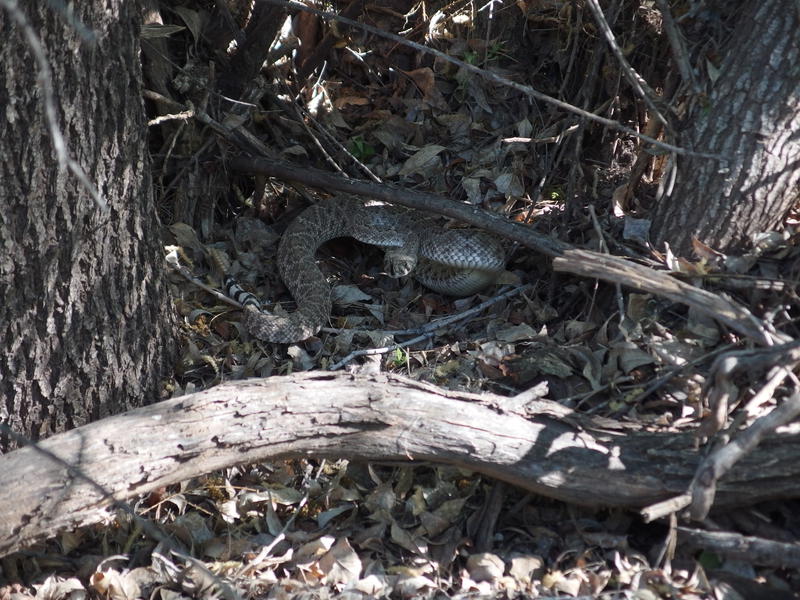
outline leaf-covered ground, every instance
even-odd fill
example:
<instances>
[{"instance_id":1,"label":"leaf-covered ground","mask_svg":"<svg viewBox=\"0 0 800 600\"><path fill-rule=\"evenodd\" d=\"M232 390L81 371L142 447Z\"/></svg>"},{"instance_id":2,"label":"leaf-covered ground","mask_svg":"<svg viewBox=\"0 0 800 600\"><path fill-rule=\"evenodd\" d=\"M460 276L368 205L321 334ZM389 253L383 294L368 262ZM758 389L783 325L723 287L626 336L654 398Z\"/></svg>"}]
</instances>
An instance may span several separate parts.
<instances>
[{"instance_id":1,"label":"leaf-covered ground","mask_svg":"<svg viewBox=\"0 0 800 600\"><path fill-rule=\"evenodd\" d=\"M651 267L679 274L701 287L730 295L779 328L790 328L796 311L794 215L781 233L765 232L756 254L727 258L699 247L700 258L663 256L641 242L666 157L646 153L635 137L597 125L393 39L297 11L275 23L268 63L253 80L231 80L239 47L225 14L213 2L161 2L142 32L153 171L170 260L202 284L219 289L224 271L264 300L294 307L274 269L276 242L292 217L323 191L228 170L225 160L245 150L243 131L283 160L434 193L493 211L577 246L634 258ZM127 515L112 515L104 526L70 533L4 561L2 597L82 598L479 598L791 598L800 590L797 572L678 544L670 523L644 524L636 514L576 507L524 493L470 473L435 465L387 465L296 461L228 470L140 499L135 511L177 541L179 552L152 539ZM176 309L183 321L184 355L164 395L189 393L225 380L327 368L347 358L343 368L392 370L445 387L513 395L536 386L569 408L661 429L695 428L705 418L709 370L716 357L744 345L733 333L676 303L598 282L553 274L544 258L509 244L508 285L530 285L476 313L468 310L506 290L498 288L458 301L428 292L414 282L384 277L377 251L348 239L327 244L319 256L338 299L330 329L289 347L251 339L238 321L242 314L177 272L172 273ZM650 126L644 104L628 86L584 2L415 3L399 1L368 4L352 18L641 131ZM691 92L677 85L660 13L649 2L615 2L605 13L630 64L677 111ZM695 67L710 85L731 27L728 4L673 5ZM704 528L797 543L800 527L798 503L778 503L711 515ZM400 344L430 320L459 313L466 315L413 346ZM734 393L744 405L761 385L763 371L738 375ZM245 29L255 16L240 1L229 16ZM746 424L775 405L770 399L740 418ZM349 357L351 351L385 347L381 354Z\"/></svg>"}]
</instances>

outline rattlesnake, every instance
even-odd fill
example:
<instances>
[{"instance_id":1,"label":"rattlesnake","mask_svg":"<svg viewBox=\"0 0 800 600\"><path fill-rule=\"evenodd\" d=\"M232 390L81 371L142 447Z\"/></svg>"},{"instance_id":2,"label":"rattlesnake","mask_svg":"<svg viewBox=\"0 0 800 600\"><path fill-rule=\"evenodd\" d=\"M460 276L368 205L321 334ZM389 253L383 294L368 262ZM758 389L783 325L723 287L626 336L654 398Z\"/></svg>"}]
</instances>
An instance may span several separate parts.
<instances>
[{"instance_id":1,"label":"rattlesnake","mask_svg":"<svg viewBox=\"0 0 800 600\"><path fill-rule=\"evenodd\" d=\"M410 274L428 288L441 293L456 296L466 296L494 283L504 270L505 258L503 249L498 240L482 232L471 230L446 230L436 223L412 211L386 206L367 206L351 197L338 197L306 209L292 222L283 235L279 244L277 260L280 275L298 305L297 311L284 316L263 313L250 304L245 306L244 325L253 336L264 341L287 343L303 340L315 334L328 323L332 305L330 287L315 262L315 252L322 243L338 237L352 237L363 242L383 247L385 251L385 267L388 274L396 278Z\"/></svg>"}]
</instances>

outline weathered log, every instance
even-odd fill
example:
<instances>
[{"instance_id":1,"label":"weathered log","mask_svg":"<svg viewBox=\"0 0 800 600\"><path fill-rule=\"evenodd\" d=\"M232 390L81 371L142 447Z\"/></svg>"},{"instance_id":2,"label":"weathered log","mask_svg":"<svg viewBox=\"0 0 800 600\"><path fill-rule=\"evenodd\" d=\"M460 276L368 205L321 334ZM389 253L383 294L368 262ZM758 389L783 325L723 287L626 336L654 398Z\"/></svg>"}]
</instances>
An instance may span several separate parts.
<instances>
[{"instance_id":1,"label":"weathered log","mask_svg":"<svg viewBox=\"0 0 800 600\"><path fill-rule=\"evenodd\" d=\"M0 457L0 556L61 530L105 519L111 498L85 480L89 478L120 500L226 466L292 457L343 457L362 460L432 461L465 467L549 497L580 504L638 508L685 492L700 458L690 434L646 432L605 419L591 419L547 401L458 393L389 375L359 376L313 372L290 376L232 382L201 392L143 407L81 427ZM717 506L745 505L764 500L800 496L800 437L786 433L771 440L738 463L718 485ZM42 453L51 452L73 466L71 470Z\"/></svg>"}]
</instances>

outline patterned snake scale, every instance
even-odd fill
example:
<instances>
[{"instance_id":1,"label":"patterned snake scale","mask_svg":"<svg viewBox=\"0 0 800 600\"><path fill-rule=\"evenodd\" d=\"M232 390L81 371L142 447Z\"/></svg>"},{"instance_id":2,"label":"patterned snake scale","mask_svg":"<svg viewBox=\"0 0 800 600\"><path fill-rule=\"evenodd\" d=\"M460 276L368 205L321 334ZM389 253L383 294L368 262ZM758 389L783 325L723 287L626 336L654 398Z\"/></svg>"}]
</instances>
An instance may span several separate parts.
<instances>
[{"instance_id":1,"label":"patterned snake scale","mask_svg":"<svg viewBox=\"0 0 800 600\"><path fill-rule=\"evenodd\" d=\"M505 254L500 242L487 234L473 230L449 230L413 211L387 206L367 206L351 197L337 197L306 209L288 227L279 244L277 259L280 276L298 305L297 311L284 316L263 313L253 306L245 306L244 325L254 337L268 342L291 343L305 339L315 334L329 322L332 304L330 287L315 261L315 253L321 244L338 237L352 237L363 242L384 248L386 272L393 277L411 275L425 286L437 292L454 296L470 295L495 282L505 267Z\"/></svg>"}]
</instances>

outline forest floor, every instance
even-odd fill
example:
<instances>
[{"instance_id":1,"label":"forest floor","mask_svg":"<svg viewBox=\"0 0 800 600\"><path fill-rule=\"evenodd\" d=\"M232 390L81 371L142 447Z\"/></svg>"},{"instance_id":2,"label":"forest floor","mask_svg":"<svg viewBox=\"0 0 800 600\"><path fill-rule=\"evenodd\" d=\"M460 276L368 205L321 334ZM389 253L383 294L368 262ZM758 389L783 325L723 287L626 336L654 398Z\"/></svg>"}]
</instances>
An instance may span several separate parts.
<instances>
[{"instance_id":1,"label":"forest floor","mask_svg":"<svg viewBox=\"0 0 800 600\"><path fill-rule=\"evenodd\" d=\"M227 469L141 498L135 509L180 542L186 554L174 554L142 535L135 522L122 516L112 525L74 531L4 563L4 571L33 582L39 598L79 598L86 592L113 598L724 598L794 598L800 590L797 571L678 544L675 529L667 520L647 524L634 512L566 504L445 465L295 460ZM160 23L148 25L148 35L164 44L145 64L146 86L182 106L195 106L230 127L243 127L284 160L430 192L491 211L576 246L623 256L732 297L761 316L774 314L777 328L790 324L797 304L794 288L796 219L791 214L782 233L766 232L759 252L732 258L698 247L701 258L664 255L646 246L646 227L668 157L647 152L635 137L599 126L395 40L302 13L281 29L255 101L244 110L213 90L225 62L201 30L220 15L193 2L177 7L163 1ZM259 343L246 334L237 311L175 273L172 277L176 308L183 321L184 353L164 396L191 393L228 380L331 368L390 371L452 389L512 396L539 385L543 396L576 410L661 431L695 430L708 414L706 392L714 359L747 344L714 321L666 299L551 271L547 259L509 243L507 286L457 300L429 292L413 281L385 277L379 252L349 239L325 245L321 264L332 283L336 302L331 327L297 345ZM627 84L587 10L573 2L411 4L398 0L369 6L355 19L639 130L647 131L646 109ZM278 238L293 217L314 197L308 188L229 171L225 160L239 151L200 120L164 120L151 128L154 182L172 255L204 284L220 289L226 271L260 298L294 307L273 265ZM664 90L673 68L659 13L643 1L620 6L612 25L630 64L657 90ZM798 543L800 506L795 500L711 513L703 528ZM685 13L681 22L700 72L706 74L730 29L722 6L716 15ZM459 313L465 317L411 346L403 335L434 319ZM753 396L764 373L749 373L736 380L740 405ZM0 599L29 597L30 586L0 587ZM680 113L689 101L682 89L662 100ZM521 284L526 286L474 314L468 310ZM297 83L297 69L303 60L317 61L308 80ZM739 422L741 427L775 406L772 398ZM172 73L165 89L153 82L158 68ZM325 35L336 37L328 52L314 57ZM350 357L352 351L385 347L383 353ZM161 110L148 101L151 120Z\"/></svg>"}]
</instances>

